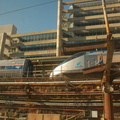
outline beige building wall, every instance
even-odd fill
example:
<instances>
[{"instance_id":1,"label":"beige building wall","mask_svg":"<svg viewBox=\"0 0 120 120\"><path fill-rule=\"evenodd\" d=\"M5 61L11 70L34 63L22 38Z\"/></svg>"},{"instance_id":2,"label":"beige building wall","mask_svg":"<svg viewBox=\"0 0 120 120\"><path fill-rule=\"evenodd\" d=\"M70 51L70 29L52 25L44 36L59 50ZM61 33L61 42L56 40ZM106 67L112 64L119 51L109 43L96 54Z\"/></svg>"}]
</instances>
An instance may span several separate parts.
<instances>
[{"instance_id":1,"label":"beige building wall","mask_svg":"<svg viewBox=\"0 0 120 120\"><path fill-rule=\"evenodd\" d=\"M43 55L56 54L56 50L50 49L50 47L49 45L47 50L40 50L36 51L34 50L23 52L19 50L19 47L24 46L25 48L25 46L40 45L44 45L51 44L55 43L56 45L57 39L55 38L51 39L37 40L33 41L21 42L20 38L21 40L21 37L27 36L26 37L39 35L43 35L48 34L57 33L57 30L55 29L53 30L48 30L44 31L32 32L28 33L14 34L13 34L9 36L13 39L12 40L11 48L15 48L15 51L10 51L12 52L8 53L10 56L11 57L17 57L26 56L24 57L28 56L32 56L35 55L33 56L39 55Z\"/></svg>"},{"instance_id":2,"label":"beige building wall","mask_svg":"<svg viewBox=\"0 0 120 120\"><path fill-rule=\"evenodd\" d=\"M26 37L29 36L43 35L48 34L57 33L57 32L56 28L55 30L48 30L44 31L32 32L28 33L16 34L17 29L16 28L14 25L3 25L5 26L0 26L0 42L4 42L2 41L5 40L4 43L5 41L4 45L1 45L0 48L2 51L2 56L4 56L4 54L9 57L13 57L14 58L22 56L30 56L43 55L56 54L56 50L50 49L49 45L48 48L48 50L46 50L32 51L32 50L27 52L23 52L19 51L19 47L24 46L38 45L53 44L55 43L56 45L57 39L55 38L51 39L47 39L43 40L33 41L21 42L20 39L21 37L26 36ZM5 33L11 38L13 39L11 40L9 40L6 35L6 38L3 38L3 33Z\"/></svg>"},{"instance_id":3,"label":"beige building wall","mask_svg":"<svg viewBox=\"0 0 120 120\"><path fill-rule=\"evenodd\" d=\"M102 2L100 1L93 2L96 0L73 0L71 1L63 2L64 9L60 11L62 11L62 23L68 23L68 26L64 27L62 27L62 31L65 35L62 38L62 40L70 43L74 42L78 43L78 42L80 43L84 41L88 42L98 40L105 40L107 39L105 22L104 23L104 18L102 6ZM110 27L110 31L115 39L116 39L120 38L120 2L116 0L106 0L106 8ZM72 44L68 46L71 47L72 49ZM87 2L89 1L94 1L92 2ZM65 13L67 17L63 17L65 16ZM84 2L81 4L79 3ZM68 6L70 7L67 7Z\"/></svg>"},{"instance_id":4,"label":"beige building wall","mask_svg":"<svg viewBox=\"0 0 120 120\"><path fill-rule=\"evenodd\" d=\"M0 43L1 43L0 47L0 51L1 55L0 53L0 59L5 59L4 56L6 53L8 55L9 54L9 50L11 45L11 43L10 39L7 38L7 35L16 34L17 30L17 28L12 24L8 25L6 25L0 26Z\"/></svg>"},{"instance_id":5,"label":"beige building wall","mask_svg":"<svg viewBox=\"0 0 120 120\"><path fill-rule=\"evenodd\" d=\"M6 33L9 35L14 34L16 34L17 30L17 28L12 24L8 25L6 25L0 26L0 34L5 32Z\"/></svg>"}]
</instances>

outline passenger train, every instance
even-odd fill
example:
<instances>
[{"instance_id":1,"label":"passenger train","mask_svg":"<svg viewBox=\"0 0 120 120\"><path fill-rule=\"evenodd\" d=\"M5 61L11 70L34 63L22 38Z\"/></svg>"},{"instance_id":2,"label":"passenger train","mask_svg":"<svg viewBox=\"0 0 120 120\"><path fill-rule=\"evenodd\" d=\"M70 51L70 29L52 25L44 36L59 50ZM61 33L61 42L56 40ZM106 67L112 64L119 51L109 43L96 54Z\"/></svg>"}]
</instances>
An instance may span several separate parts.
<instances>
[{"instance_id":1,"label":"passenger train","mask_svg":"<svg viewBox=\"0 0 120 120\"><path fill-rule=\"evenodd\" d=\"M24 59L15 59L11 60L0 60L0 77L21 77L32 76L33 66L30 60Z\"/></svg>"},{"instance_id":2,"label":"passenger train","mask_svg":"<svg viewBox=\"0 0 120 120\"><path fill-rule=\"evenodd\" d=\"M83 73L83 69L88 68L94 66L98 64L102 64L106 62L105 60L107 52L108 51L93 51L95 52L90 52L86 54L85 52L79 52L75 54L67 59L62 63L56 67L50 75L50 78L55 77L57 77L63 75L72 77L76 77L73 75L79 75L80 78L80 74L77 73ZM33 76L33 66L31 61L26 59L15 59L11 60L0 60L0 77L28 77ZM114 52L114 60L113 62L120 62L120 52ZM102 54L102 58L100 57ZM116 58L115 56L116 54L117 56Z\"/></svg>"},{"instance_id":3,"label":"passenger train","mask_svg":"<svg viewBox=\"0 0 120 120\"><path fill-rule=\"evenodd\" d=\"M83 71L83 69L95 66L95 65L105 63L105 59L106 61L105 57L107 53L107 51L93 51L95 52L90 52L86 54L84 53L79 52L75 54L56 67L50 75L50 78L55 77L57 77L63 75L67 76L69 75L71 77L75 77L73 73L77 73L75 74L78 75L78 73L82 73ZM120 56L120 52L115 52L114 55L119 54ZM116 62L120 62L120 59L116 60L118 61L114 61ZM100 58L101 55L104 58Z\"/></svg>"}]
</instances>

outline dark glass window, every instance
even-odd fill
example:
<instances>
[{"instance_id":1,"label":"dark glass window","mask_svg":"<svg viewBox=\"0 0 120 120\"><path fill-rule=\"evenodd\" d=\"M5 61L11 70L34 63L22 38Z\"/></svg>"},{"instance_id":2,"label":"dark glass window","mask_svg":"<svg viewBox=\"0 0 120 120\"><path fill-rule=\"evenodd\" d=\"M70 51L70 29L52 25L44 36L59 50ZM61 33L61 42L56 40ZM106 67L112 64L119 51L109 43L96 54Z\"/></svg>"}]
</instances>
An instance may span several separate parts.
<instances>
[{"instance_id":1,"label":"dark glass window","mask_svg":"<svg viewBox=\"0 0 120 120\"><path fill-rule=\"evenodd\" d=\"M22 42L26 42L35 41L43 40L56 39L57 37L57 33L45 33L47 34L42 34L29 36L23 36L19 38Z\"/></svg>"},{"instance_id":2,"label":"dark glass window","mask_svg":"<svg viewBox=\"0 0 120 120\"><path fill-rule=\"evenodd\" d=\"M24 67L20 65L15 65L17 66L4 66L7 70L8 69L22 69ZM3 66L2 66L2 67L3 67Z\"/></svg>"},{"instance_id":3,"label":"dark glass window","mask_svg":"<svg viewBox=\"0 0 120 120\"><path fill-rule=\"evenodd\" d=\"M5 69L5 66L0 66L0 69Z\"/></svg>"},{"instance_id":4,"label":"dark glass window","mask_svg":"<svg viewBox=\"0 0 120 120\"><path fill-rule=\"evenodd\" d=\"M62 64L69 61L73 59L81 56L85 54L85 52L79 52L73 55L69 58L64 61L64 62L60 64Z\"/></svg>"},{"instance_id":5,"label":"dark glass window","mask_svg":"<svg viewBox=\"0 0 120 120\"><path fill-rule=\"evenodd\" d=\"M13 66L5 66L6 69L13 69Z\"/></svg>"}]
</instances>

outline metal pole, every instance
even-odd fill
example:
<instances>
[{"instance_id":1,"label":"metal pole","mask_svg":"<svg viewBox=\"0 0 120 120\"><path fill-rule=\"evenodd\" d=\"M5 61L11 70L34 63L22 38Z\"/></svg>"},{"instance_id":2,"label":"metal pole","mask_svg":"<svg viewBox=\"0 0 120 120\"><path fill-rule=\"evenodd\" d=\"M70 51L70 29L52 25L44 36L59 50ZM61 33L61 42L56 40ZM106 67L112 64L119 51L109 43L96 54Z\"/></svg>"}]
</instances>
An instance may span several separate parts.
<instances>
[{"instance_id":1,"label":"metal pole","mask_svg":"<svg viewBox=\"0 0 120 120\"><path fill-rule=\"evenodd\" d=\"M104 87L103 85L104 89L103 93L104 95L104 108L105 120L114 120L113 111L113 103L111 95L112 96L111 86L112 82L110 76L110 71L112 63L113 54L114 50L114 42L112 40L112 34L110 32L109 24L107 15L106 8L105 0L102 0L102 4L104 15L104 16L106 27L107 38L109 39L108 43L109 45L107 51L107 55L106 66L103 78Z\"/></svg>"},{"instance_id":2,"label":"metal pole","mask_svg":"<svg viewBox=\"0 0 120 120\"><path fill-rule=\"evenodd\" d=\"M110 77L110 73L111 65L110 61L112 61L113 51L111 53L109 49L108 48L108 53L109 57L107 57L107 61L106 68L103 80L104 84L104 92L103 90L104 94L104 108L105 120L114 120L113 108L112 93L112 89L111 91L112 86L111 88L112 82ZM111 59L110 57L111 55Z\"/></svg>"},{"instance_id":3,"label":"metal pole","mask_svg":"<svg viewBox=\"0 0 120 120\"><path fill-rule=\"evenodd\" d=\"M107 38L110 40L112 38L112 34L110 32L109 24L107 15L106 8L105 0L102 0L102 5L104 16L105 23L106 27Z\"/></svg>"},{"instance_id":4,"label":"metal pole","mask_svg":"<svg viewBox=\"0 0 120 120\"><path fill-rule=\"evenodd\" d=\"M113 112L112 105L112 97L111 99L112 95L109 93L104 93L104 99L105 103L104 106L105 120L114 120Z\"/></svg>"}]
</instances>

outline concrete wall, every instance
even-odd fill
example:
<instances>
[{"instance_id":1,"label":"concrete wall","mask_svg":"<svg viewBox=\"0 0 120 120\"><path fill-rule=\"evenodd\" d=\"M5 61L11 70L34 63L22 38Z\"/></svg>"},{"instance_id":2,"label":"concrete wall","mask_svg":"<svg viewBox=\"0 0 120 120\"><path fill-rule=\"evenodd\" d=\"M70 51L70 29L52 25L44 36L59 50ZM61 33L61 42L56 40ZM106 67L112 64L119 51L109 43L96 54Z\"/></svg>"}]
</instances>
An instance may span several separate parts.
<instances>
[{"instance_id":1,"label":"concrete wall","mask_svg":"<svg viewBox=\"0 0 120 120\"><path fill-rule=\"evenodd\" d=\"M11 40L7 39L7 35L16 34L17 30L17 29L14 25L10 24L11 25L6 25L0 26L0 44L1 42L0 49L0 59L4 59L4 54L8 54L8 53L10 46L10 41ZM7 47L6 48L6 46L7 46Z\"/></svg>"},{"instance_id":2,"label":"concrete wall","mask_svg":"<svg viewBox=\"0 0 120 120\"><path fill-rule=\"evenodd\" d=\"M0 26L0 34L5 32L6 33L9 35L14 34L16 34L17 30L17 28L12 24L8 25L6 25Z\"/></svg>"}]
</instances>

